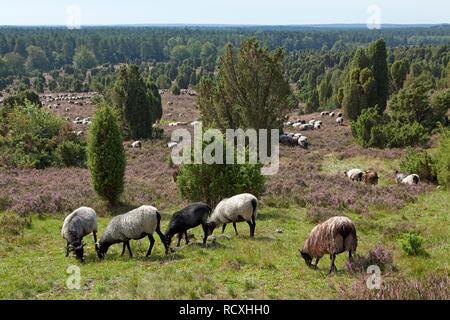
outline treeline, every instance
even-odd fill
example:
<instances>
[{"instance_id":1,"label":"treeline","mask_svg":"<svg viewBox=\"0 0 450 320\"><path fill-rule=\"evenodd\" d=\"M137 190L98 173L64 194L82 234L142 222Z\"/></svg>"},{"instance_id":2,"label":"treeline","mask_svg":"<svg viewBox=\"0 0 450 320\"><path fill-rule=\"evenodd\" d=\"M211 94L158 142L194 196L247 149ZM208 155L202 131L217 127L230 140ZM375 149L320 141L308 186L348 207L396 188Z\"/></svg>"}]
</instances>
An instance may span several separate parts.
<instances>
[{"instance_id":1,"label":"treeline","mask_svg":"<svg viewBox=\"0 0 450 320\"><path fill-rule=\"evenodd\" d=\"M42 90L43 73L50 73L51 77L46 80L50 90L71 91L82 91L92 89L100 90L111 83L112 66L122 63L132 63L140 65L141 71L147 71L159 88L170 88L175 81L180 89L196 85L203 74L213 73L226 44L231 44L235 47L239 47L242 41L250 37L256 37L262 45L272 50L281 47L285 50L287 68L290 78L296 82L300 80L312 85L325 70L337 66L342 70L355 49L379 38L383 38L389 48L420 46L426 51L431 47L450 43L450 26L424 28L397 28L377 30L292 27L122 27L89 27L78 30L69 30L65 28L0 27L0 88L4 88L18 77L31 76L38 79L37 83L24 79L24 85L33 85L36 90ZM314 96L315 92L311 91L306 95L313 100L320 100L318 96ZM323 97L327 95L325 82L321 90ZM85 72L89 69L94 69L91 74ZM316 56L311 58L308 54Z\"/></svg>"}]
</instances>

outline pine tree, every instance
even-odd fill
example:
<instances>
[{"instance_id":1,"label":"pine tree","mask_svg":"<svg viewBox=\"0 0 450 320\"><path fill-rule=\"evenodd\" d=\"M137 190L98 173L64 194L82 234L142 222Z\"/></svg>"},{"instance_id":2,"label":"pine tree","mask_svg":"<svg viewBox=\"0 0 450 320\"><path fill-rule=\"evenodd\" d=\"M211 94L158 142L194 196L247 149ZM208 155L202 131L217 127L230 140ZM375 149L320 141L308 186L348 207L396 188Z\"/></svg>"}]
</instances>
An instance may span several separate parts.
<instances>
[{"instance_id":1,"label":"pine tree","mask_svg":"<svg viewBox=\"0 0 450 320\"><path fill-rule=\"evenodd\" d=\"M134 65L122 65L118 72L118 76L113 88L112 95L112 100L118 109L121 116L124 128L128 136L133 139L151 138L152 132L152 126L155 121L160 118L161 112L160 100L152 95L154 88L148 87L142 78L139 72L138 66Z\"/></svg>"},{"instance_id":2,"label":"pine tree","mask_svg":"<svg viewBox=\"0 0 450 320\"><path fill-rule=\"evenodd\" d=\"M110 107L105 104L101 104L93 119L89 132L87 149L88 161L88 167L90 172L93 187L99 196L107 200L111 206L116 204L124 188L124 174L126 163L121 134L116 117Z\"/></svg>"},{"instance_id":3,"label":"pine tree","mask_svg":"<svg viewBox=\"0 0 450 320\"><path fill-rule=\"evenodd\" d=\"M383 39L379 39L369 45L368 52L369 57L376 85L375 94L368 102L368 105L371 107L378 105L380 112L384 112L386 108L389 91L389 78L387 60L387 53L385 41Z\"/></svg>"}]
</instances>

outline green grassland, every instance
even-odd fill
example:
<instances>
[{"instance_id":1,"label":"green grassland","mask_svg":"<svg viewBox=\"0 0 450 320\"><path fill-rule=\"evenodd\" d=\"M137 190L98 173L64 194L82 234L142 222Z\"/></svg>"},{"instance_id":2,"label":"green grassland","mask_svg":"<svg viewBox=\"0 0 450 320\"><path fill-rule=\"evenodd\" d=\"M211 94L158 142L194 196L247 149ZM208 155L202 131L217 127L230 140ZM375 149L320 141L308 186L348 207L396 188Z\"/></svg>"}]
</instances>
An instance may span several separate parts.
<instances>
[{"instance_id":1,"label":"green grassland","mask_svg":"<svg viewBox=\"0 0 450 320\"><path fill-rule=\"evenodd\" d=\"M25 227L22 234L14 236L2 231L0 238L0 299L237 299L341 299L340 286L349 286L365 276L343 270L346 254L339 255L337 260L338 274L328 276L329 258L324 256L319 265L319 270L309 269L299 257L298 251L313 226L305 219L306 209L293 207L282 209L267 206L263 203L258 215L255 240L249 239L248 225L244 223L238 224L239 237L235 235L230 225L222 237L216 228L217 241L208 243L208 249L201 246L202 228L193 229L196 239L187 246L182 241L182 247L174 253L165 256L163 246L157 237L152 257L144 258L149 244L147 239L131 242L134 257L130 259L128 255L120 256L121 244L111 247L105 260L99 261L95 254L92 236L87 236L85 251L86 262L80 265L73 256L65 257L65 243L60 234L63 217L33 216L30 226ZM395 264L398 270L394 276L403 276L409 279L420 279L432 273L448 274L450 257L449 193L445 191L434 191L420 196L418 201L396 212L374 211L370 216L347 214L354 220L358 230L359 244L358 253L363 255L381 243L393 251ZM424 237L427 256L409 257L403 252L399 242L399 237L405 225L412 226ZM81 267L81 288L77 290L66 288L67 267L74 264ZM99 218L100 236L110 218ZM169 213L163 213L162 230L168 224Z\"/></svg>"}]
</instances>

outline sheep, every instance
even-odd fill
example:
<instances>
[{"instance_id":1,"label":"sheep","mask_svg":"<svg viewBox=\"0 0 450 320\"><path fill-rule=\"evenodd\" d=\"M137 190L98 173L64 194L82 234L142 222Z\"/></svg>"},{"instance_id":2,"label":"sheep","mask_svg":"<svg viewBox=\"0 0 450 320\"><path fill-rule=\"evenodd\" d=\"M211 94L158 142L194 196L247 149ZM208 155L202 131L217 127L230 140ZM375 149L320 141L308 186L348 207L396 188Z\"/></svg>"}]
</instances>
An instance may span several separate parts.
<instances>
[{"instance_id":1,"label":"sheep","mask_svg":"<svg viewBox=\"0 0 450 320\"><path fill-rule=\"evenodd\" d=\"M395 179L397 184L398 184L402 183L403 179L407 177L409 175L407 174L398 172L400 171L395 171Z\"/></svg>"},{"instance_id":2,"label":"sheep","mask_svg":"<svg viewBox=\"0 0 450 320\"><path fill-rule=\"evenodd\" d=\"M314 129L317 130L321 128L321 124L317 123L314 123Z\"/></svg>"},{"instance_id":3,"label":"sheep","mask_svg":"<svg viewBox=\"0 0 450 320\"><path fill-rule=\"evenodd\" d=\"M323 111L325 112L321 112L321 117L323 117L329 115L329 112Z\"/></svg>"},{"instance_id":4,"label":"sheep","mask_svg":"<svg viewBox=\"0 0 450 320\"><path fill-rule=\"evenodd\" d=\"M172 238L175 234L178 234L178 242L177 247L179 247L183 234L185 235L186 244L190 243L189 242L187 232L187 230L194 228L202 224L203 232L204 232L203 245L206 246L206 242L208 235L208 226L207 221L212 210L207 204L199 202L200 203L194 203L186 207L181 210L174 213L168 225L167 229L165 233L165 238L167 243L167 247L171 248L170 247Z\"/></svg>"},{"instance_id":5,"label":"sheep","mask_svg":"<svg viewBox=\"0 0 450 320\"><path fill-rule=\"evenodd\" d=\"M330 254L331 264L329 273L337 271L335 264L336 255L348 251L349 253L349 260L353 261L352 254L356 251L357 245L357 239L356 228L353 222L349 218L341 216L337 216L331 218L326 221L315 226L306 240L300 254L309 268L317 269L318 261L326 254ZM311 262L314 257L316 260L314 266Z\"/></svg>"},{"instance_id":6,"label":"sheep","mask_svg":"<svg viewBox=\"0 0 450 320\"><path fill-rule=\"evenodd\" d=\"M236 235L238 235L236 226L236 222L246 221L250 228L250 238L253 239L256 225L257 210L258 202L257 198L253 195L248 193L243 193L223 200L218 204L209 218L208 223L209 234L211 235L216 227L223 224L222 233L224 233L226 226L226 224L232 222Z\"/></svg>"},{"instance_id":7,"label":"sheep","mask_svg":"<svg viewBox=\"0 0 450 320\"><path fill-rule=\"evenodd\" d=\"M168 146L169 149L171 149L179 144L176 142L169 142L167 146Z\"/></svg>"},{"instance_id":8,"label":"sheep","mask_svg":"<svg viewBox=\"0 0 450 320\"><path fill-rule=\"evenodd\" d=\"M130 147L131 145L131 148L134 148L141 149L142 145L141 141L137 140L139 141L136 141L132 143L131 143Z\"/></svg>"},{"instance_id":9,"label":"sheep","mask_svg":"<svg viewBox=\"0 0 450 320\"><path fill-rule=\"evenodd\" d=\"M345 172L345 175L353 181L362 181L363 176L364 172L360 169L352 169L350 170Z\"/></svg>"},{"instance_id":10,"label":"sheep","mask_svg":"<svg viewBox=\"0 0 450 320\"><path fill-rule=\"evenodd\" d=\"M334 117L335 116L335 112L331 112L329 115L330 117Z\"/></svg>"},{"instance_id":11,"label":"sheep","mask_svg":"<svg viewBox=\"0 0 450 320\"><path fill-rule=\"evenodd\" d=\"M314 125L316 121L316 120L313 119L309 121L309 125L315 126Z\"/></svg>"},{"instance_id":12,"label":"sheep","mask_svg":"<svg viewBox=\"0 0 450 320\"><path fill-rule=\"evenodd\" d=\"M304 149L307 149L309 144L308 140L306 136L302 136L298 138L298 145Z\"/></svg>"},{"instance_id":13,"label":"sheep","mask_svg":"<svg viewBox=\"0 0 450 320\"><path fill-rule=\"evenodd\" d=\"M343 117L338 117L337 119L336 117L336 122L338 125L342 125L344 121Z\"/></svg>"},{"instance_id":14,"label":"sheep","mask_svg":"<svg viewBox=\"0 0 450 320\"><path fill-rule=\"evenodd\" d=\"M280 143L286 145L290 145L290 146L294 145L294 141L293 137L289 136L290 135L282 134L284 135L280 135L279 140Z\"/></svg>"},{"instance_id":15,"label":"sheep","mask_svg":"<svg viewBox=\"0 0 450 320\"><path fill-rule=\"evenodd\" d=\"M420 181L419 175L415 174L411 174L407 176L400 182L403 184L411 185L418 184Z\"/></svg>"},{"instance_id":16,"label":"sheep","mask_svg":"<svg viewBox=\"0 0 450 320\"><path fill-rule=\"evenodd\" d=\"M65 219L61 230L61 234L63 238L67 241L66 252L66 257L68 257L70 251L73 251L78 259L82 262L84 262L84 250L83 248L85 245L82 240L84 236L89 235L92 231L94 239L94 243L98 242L97 241L97 227L96 212L92 208L86 207L80 207L68 215Z\"/></svg>"},{"instance_id":17,"label":"sheep","mask_svg":"<svg viewBox=\"0 0 450 320\"><path fill-rule=\"evenodd\" d=\"M364 175L364 182L367 184L372 185L376 185L378 184L378 180L379 178L377 172L373 171L366 171Z\"/></svg>"},{"instance_id":18,"label":"sheep","mask_svg":"<svg viewBox=\"0 0 450 320\"><path fill-rule=\"evenodd\" d=\"M338 112L337 115L337 117L343 117L343 113L342 112Z\"/></svg>"},{"instance_id":19,"label":"sheep","mask_svg":"<svg viewBox=\"0 0 450 320\"><path fill-rule=\"evenodd\" d=\"M99 259L103 259L105 256L110 246L117 243L123 243L122 256L125 252L127 246L130 257L132 257L132 254L129 242L131 240L138 240L143 238L146 236L149 238L150 244L146 257L150 255L155 242L152 234L156 231L162 242L165 248L165 253L168 254L168 248L164 236L160 230L160 225L161 215L155 207L147 205L144 205L127 213L116 216L111 220L99 242L96 243L96 249Z\"/></svg>"}]
</instances>

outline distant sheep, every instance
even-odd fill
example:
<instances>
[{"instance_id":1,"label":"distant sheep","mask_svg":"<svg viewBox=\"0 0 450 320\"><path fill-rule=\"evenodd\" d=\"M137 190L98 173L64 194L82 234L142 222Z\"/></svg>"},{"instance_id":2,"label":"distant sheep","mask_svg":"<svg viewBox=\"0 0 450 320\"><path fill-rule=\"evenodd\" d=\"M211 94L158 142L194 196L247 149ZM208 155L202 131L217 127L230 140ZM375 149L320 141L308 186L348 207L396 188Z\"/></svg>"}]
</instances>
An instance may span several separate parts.
<instances>
[{"instance_id":1,"label":"distant sheep","mask_svg":"<svg viewBox=\"0 0 450 320\"><path fill-rule=\"evenodd\" d=\"M309 267L316 269L319 261L325 254L330 254L331 262L330 273L337 271L335 264L336 255L348 251L349 253L349 260L352 261L352 253L356 252L357 244L357 239L356 228L353 222L349 218L340 216L330 218L330 219L314 227L310 234L306 240L300 254L301 256ZM311 262L314 257L316 260L314 266Z\"/></svg>"},{"instance_id":2,"label":"distant sheep","mask_svg":"<svg viewBox=\"0 0 450 320\"><path fill-rule=\"evenodd\" d=\"M112 218L99 242L96 243L96 250L99 258L103 260L110 246L117 243L123 243L122 256L125 252L125 248L127 247L131 258L132 254L129 242L131 240L138 240L144 238L146 235L149 239L150 245L146 255L147 257L150 255L155 242L153 235L155 230L164 245L166 254L168 253L168 250L164 236L160 230L160 223L161 217L156 207L148 206L142 206L127 213L116 216Z\"/></svg>"},{"instance_id":3,"label":"distant sheep","mask_svg":"<svg viewBox=\"0 0 450 320\"><path fill-rule=\"evenodd\" d=\"M175 212L172 217L168 225L165 235L167 246L170 248L172 237L176 234L178 234L178 242L177 247L179 247L183 235L185 235L186 244L190 243L189 242L187 232L188 230L196 227L201 225L204 233L203 244L205 247L208 234L208 225L207 221L212 210L207 204L203 203L194 203L179 211Z\"/></svg>"},{"instance_id":4,"label":"distant sheep","mask_svg":"<svg viewBox=\"0 0 450 320\"><path fill-rule=\"evenodd\" d=\"M344 118L343 117L340 117L336 118L336 123L340 125L342 125L344 121Z\"/></svg>"},{"instance_id":5,"label":"distant sheep","mask_svg":"<svg viewBox=\"0 0 450 320\"><path fill-rule=\"evenodd\" d=\"M212 234L214 229L218 226L223 225L222 229L222 233L224 232L227 224L232 222L237 236L238 234L236 226L236 222L241 222L246 221L250 228L250 238L254 238L256 223L258 200L254 195L247 193L243 193L221 201L216 207L208 220L209 234Z\"/></svg>"},{"instance_id":6,"label":"distant sheep","mask_svg":"<svg viewBox=\"0 0 450 320\"><path fill-rule=\"evenodd\" d=\"M284 145L288 145L291 146L295 145L294 138L288 135L284 134L279 136L279 143Z\"/></svg>"},{"instance_id":7,"label":"distant sheep","mask_svg":"<svg viewBox=\"0 0 450 320\"><path fill-rule=\"evenodd\" d=\"M332 112L328 115L331 117L335 117L335 112Z\"/></svg>"},{"instance_id":8,"label":"distant sheep","mask_svg":"<svg viewBox=\"0 0 450 320\"><path fill-rule=\"evenodd\" d=\"M132 143L131 143L130 147L131 145L131 148L135 148L140 149L142 148L142 144L141 141L137 140L139 141L136 141Z\"/></svg>"},{"instance_id":9,"label":"distant sheep","mask_svg":"<svg viewBox=\"0 0 450 320\"><path fill-rule=\"evenodd\" d=\"M327 112L323 111L325 112L321 112L321 117L328 116L329 114L329 112Z\"/></svg>"},{"instance_id":10,"label":"distant sheep","mask_svg":"<svg viewBox=\"0 0 450 320\"><path fill-rule=\"evenodd\" d=\"M298 138L298 145L304 149L307 149L309 145L308 138L304 136L302 136Z\"/></svg>"},{"instance_id":11,"label":"distant sheep","mask_svg":"<svg viewBox=\"0 0 450 320\"><path fill-rule=\"evenodd\" d=\"M96 212L92 208L86 207L80 207L67 216L64 221L61 231L62 237L67 241L66 252L66 257L68 256L70 251L73 251L78 259L82 262L84 261L84 252L83 248L85 245L82 240L84 236L93 233L94 241L96 244L97 240L96 234L97 232L97 227Z\"/></svg>"},{"instance_id":12,"label":"distant sheep","mask_svg":"<svg viewBox=\"0 0 450 320\"><path fill-rule=\"evenodd\" d=\"M361 182L362 181L364 172L360 169L352 169L350 170L345 172L345 175L353 181L357 181Z\"/></svg>"},{"instance_id":13,"label":"distant sheep","mask_svg":"<svg viewBox=\"0 0 450 320\"><path fill-rule=\"evenodd\" d=\"M376 185L378 184L378 180L379 178L377 172L373 171L366 171L364 175L364 182L367 184L372 185Z\"/></svg>"},{"instance_id":14,"label":"distant sheep","mask_svg":"<svg viewBox=\"0 0 450 320\"><path fill-rule=\"evenodd\" d=\"M409 175L407 174L398 172L400 171L395 171L395 179L397 184L398 184L402 183L403 179L407 177Z\"/></svg>"},{"instance_id":15,"label":"distant sheep","mask_svg":"<svg viewBox=\"0 0 450 320\"><path fill-rule=\"evenodd\" d=\"M403 184L410 185L414 185L419 183L420 181L419 175L415 174L412 174L407 176L400 182Z\"/></svg>"}]
</instances>

